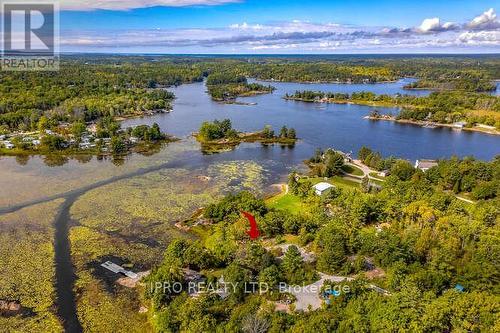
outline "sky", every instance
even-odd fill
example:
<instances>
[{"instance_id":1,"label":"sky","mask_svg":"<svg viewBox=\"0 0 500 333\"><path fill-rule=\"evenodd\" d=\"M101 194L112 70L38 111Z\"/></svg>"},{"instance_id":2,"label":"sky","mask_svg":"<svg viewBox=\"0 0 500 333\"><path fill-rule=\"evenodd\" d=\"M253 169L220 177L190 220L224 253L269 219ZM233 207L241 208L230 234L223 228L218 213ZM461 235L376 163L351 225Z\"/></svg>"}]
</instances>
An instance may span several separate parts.
<instances>
[{"instance_id":1,"label":"sky","mask_svg":"<svg viewBox=\"0 0 500 333\"><path fill-rule=\"evenodd\" d=\"M310 54L375 53L500 53L500 21L496 14L500 8L498 1L428 0L409 1L381 0L374 1L300 0L132 0L60 0L60 49L64 52L174 53L229 54Z\"/></svg>"}]
</instances>

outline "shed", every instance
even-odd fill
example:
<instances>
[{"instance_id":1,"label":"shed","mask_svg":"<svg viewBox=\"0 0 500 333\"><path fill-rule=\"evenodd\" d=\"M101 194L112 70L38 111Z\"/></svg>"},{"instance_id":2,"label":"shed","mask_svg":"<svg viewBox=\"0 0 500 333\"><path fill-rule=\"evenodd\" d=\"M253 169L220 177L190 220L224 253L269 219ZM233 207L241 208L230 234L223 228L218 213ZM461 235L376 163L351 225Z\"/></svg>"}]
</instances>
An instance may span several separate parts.
<instances>
[{"instance_id":1,"label":"shed","mask_svg":"<svg viewBox=\"0 0 500 333\"><path fill-rule=\"evenodd\" d=\"M325 182L321 182L317 184L313 186L313 187L315 191L316 195L321 196L327 191L332 188L334 188L335 187L331 184Z\"/></svg>"}]
</instances>

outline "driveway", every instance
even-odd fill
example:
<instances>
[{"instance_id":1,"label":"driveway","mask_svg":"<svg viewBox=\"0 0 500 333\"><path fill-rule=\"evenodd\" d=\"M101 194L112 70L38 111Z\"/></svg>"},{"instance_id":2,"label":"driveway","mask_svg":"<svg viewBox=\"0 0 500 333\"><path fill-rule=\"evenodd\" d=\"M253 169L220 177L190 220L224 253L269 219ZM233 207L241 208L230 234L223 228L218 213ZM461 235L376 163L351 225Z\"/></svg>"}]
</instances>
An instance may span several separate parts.
<instances>
[{"instance_id":1,"label":"driveway","mask_svg":"<svg viewBox=\"0 0 500 333\"><path fill-rule=\"evenodd\" d=\"M313 310L319 309L323 303L323 299L320 295L321 288L326 280L339 284L345 281L352 281L353 278L341 276L328 275L323 273L319 273L320 279L312 284L304 286L285 286L279 289L282 292L288 292L296 297L295 310L308 311L309 307ZM385 296L391 296L390 292L372 284L369 284L368 287L373 290Z\"/></svg>"},{"instance_id":2,"label":"driveway","mask_svg":"<svg viewBox=\"0 0 500 333\"><path fill-rule=\"evenodd\" d=\"M281 289L282 292L288 292L296 297L295 308L297 310L308 311L310 305L312 310L320 309L323 299L319 296L321 288L326 280L329 280L333 282L339 283L343 281L350 281L353 279L348 277L327 275L319 272L320 278L321 279L309 285L303 286L287 286Z\"/></svg>"}]
</instances>

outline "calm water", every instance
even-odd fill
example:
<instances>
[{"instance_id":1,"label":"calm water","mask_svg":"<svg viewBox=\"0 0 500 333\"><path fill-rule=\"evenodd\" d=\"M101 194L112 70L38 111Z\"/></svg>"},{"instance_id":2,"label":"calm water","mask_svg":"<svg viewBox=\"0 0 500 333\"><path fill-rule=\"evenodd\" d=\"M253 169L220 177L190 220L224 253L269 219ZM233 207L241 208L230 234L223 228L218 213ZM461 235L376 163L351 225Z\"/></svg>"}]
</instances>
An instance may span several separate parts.
<instances>
[{"instance_id":1,"label":"calm water","mask_svg":"<svg viewBox=\"0 0 500 333\"><path fill-rule=\"evenodd\" d=\"M471 155L481 159L490 159L500 153L500 137L464 131L462 132L445 128L428 129L417 126L381 121L370 121L362 118L375 108L368 106L306 103L282 100L284 93L292 93L298 90L308 90L351 93L357 91L371 91L378 94L405 94L424 95L430 92L422 90L405 90L401 88L412 79L406 79L394 83L374 84L309 84L266 82L260 83L271 84L277 88L274 93L252 97L240 98L239 102L256 103L255 105L224 104L213 102L206 93L206 88L203 83L185 85L172 89L177 97L173 113L157 115L153 117L129 120L122 125L127 126L157 122L164 131L182 137L188 136L197 129L202 122L208 120L230 118L235 128L245 131L259 130L267 124L272 125L277 132L282 125L295 128L301 140L293 150L271 147L264 150L240 148L222 158L234 158L228 155L243 155L256 160L270 158L295 164L310 156L315 148L334 147L341 150L357 152L361 146L366 145L386 156L392 155L413 160L423 158L442 158L454 155L463 156ZM398 108L378 108L385 113L398 113Z\"/></svg>"}]
</instances>

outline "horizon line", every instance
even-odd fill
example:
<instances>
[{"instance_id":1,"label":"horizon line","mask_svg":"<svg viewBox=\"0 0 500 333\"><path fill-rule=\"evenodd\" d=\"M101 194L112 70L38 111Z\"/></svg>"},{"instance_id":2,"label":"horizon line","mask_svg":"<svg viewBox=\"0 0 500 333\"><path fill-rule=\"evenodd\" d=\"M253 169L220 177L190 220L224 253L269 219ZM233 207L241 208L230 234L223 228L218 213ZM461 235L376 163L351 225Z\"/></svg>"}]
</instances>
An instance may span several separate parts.
<instances>
[{"instance_id":1,"label":"horizon line","mask_svg":"<svg viewBox=\"0 0 500 333\"><path fill-rule=\"evenodd\" d=\"M89 54L106 55L164 55L175 56L182 55L205 56L331 56L344 55L355 56L378 55L500 55L500 52L426 52L418 52L408 53L404 52L394 53L172 53L150 52L105 52L83 51L67 51L65 52L59 52L59 55Z\"/></svg>"}]
</instances>

